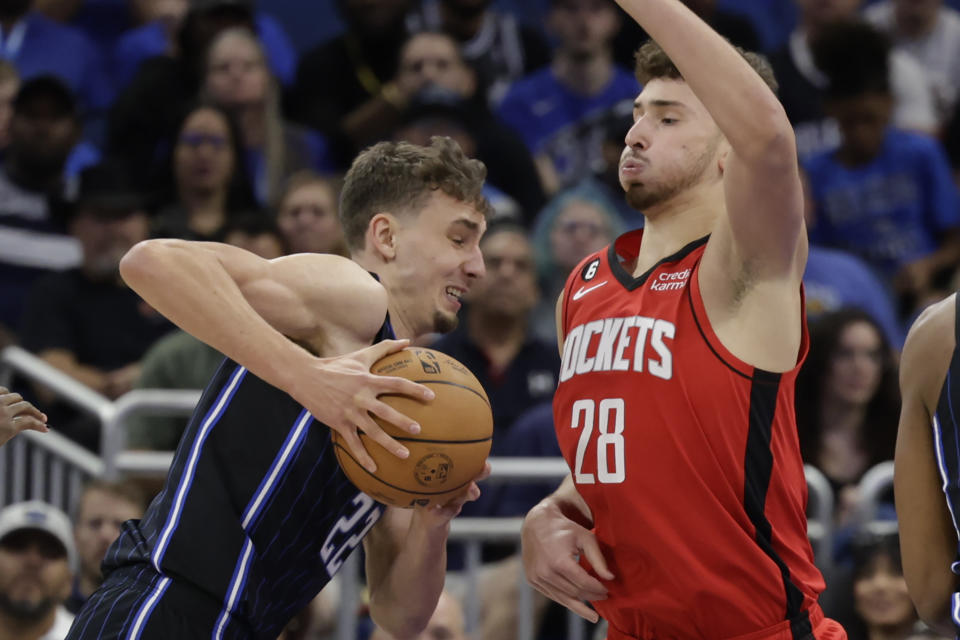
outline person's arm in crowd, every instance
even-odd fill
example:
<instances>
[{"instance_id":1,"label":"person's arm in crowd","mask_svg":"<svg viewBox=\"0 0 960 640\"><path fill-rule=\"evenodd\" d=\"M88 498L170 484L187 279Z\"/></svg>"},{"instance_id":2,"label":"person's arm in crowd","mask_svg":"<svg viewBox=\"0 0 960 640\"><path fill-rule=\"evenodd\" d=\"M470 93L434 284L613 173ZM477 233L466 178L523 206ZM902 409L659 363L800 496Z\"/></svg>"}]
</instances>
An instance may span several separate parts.
<instances>
[{"instance_id":1,"label":"person's arm in crowd","mask_svg":"<svg viewBox=\"0 0 960 640\"><path fill-rule=\"evenodd\" d=\"M434 397L429 389L405 379L372 374L369 367L381 357L405 346L406 341L386 341L347 355L323 358L315 356L331 338L360 347L372 343L387 314L387 294L382 285L361 267L349 259L327 254L299 254L268 261L245 250L223 244L164 239L142 242L129 251L120 264L121 276L143 299L178 326L237 362L270 384L287 391L319 420L342 434L356 458L371 472L376 466L359 439L358 428L394 454L404 458L409 452L375 423L371 413L408 431L416 432L415 423L378 399L380 394L399 394L426 399Z\"/></svg>"},{"instance_id":2,"label":"person's arm in crowd","mask_svg":"<svg viewBox=\"0 0 960 640\"><path fill-rule=\"evenodd\" d=\"M459 513L466 502L476 500L481 493L476 483L489 475L490 468L488 463L483 472L456 498L445 505L405 509L387 508L381 519L364 539L364 547L366 554L366 572L370 593L370 610L373 621L397 640L412 640L426 627L435 609L444 585L446 569L446 547L451 521Z\"/></svg>"},{"instance_id":3,"label":"person's arm in crowd","mask_svg":"<svg viewBox=\"0 0 960 640\"><path fill-rule=\"evenodd\" d=\"M949 569L956 556L957 534L949 513L935 451L933 420L942 384L953 353L954 337L955 300L952 296L923 312L909 332L900 363L900 380L902 404L895 454L895 498L904 576L911 597L921 618L928 624L946 635L952 636L955 632L950 615L952 594L958 589L958 577ZM943 428L954 428L951 423Z\"/></svg>"},{"instance_id":4,"label":"person's arm in crowd","mask_svg":"<svg viewBox=\"0 0 960 640\"><path fill-rule=\"evenodd\" d=\"M46 433L50 429L46 426L47 416L29 402L23 399L19 393L11 392L7 388L0 386L0 446L2 446L16 435L25 430L32 430Z\"/></svg>"}]
</instances>

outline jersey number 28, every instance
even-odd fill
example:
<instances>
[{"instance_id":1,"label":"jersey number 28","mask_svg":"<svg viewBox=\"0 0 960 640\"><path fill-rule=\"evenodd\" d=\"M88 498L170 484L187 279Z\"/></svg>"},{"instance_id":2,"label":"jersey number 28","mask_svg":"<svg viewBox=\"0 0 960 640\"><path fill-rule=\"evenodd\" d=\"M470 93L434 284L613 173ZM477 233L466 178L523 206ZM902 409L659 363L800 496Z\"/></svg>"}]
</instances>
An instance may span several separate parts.
<instances>
[{"instance_id":1,"label":"jersey number 28","mask_svg":"<svg viewBox=\"0 0 960 640\"><path fill-rule=\"evenodd\" d=\"M624 440L623 436L625 401L621 398L609 398L599 401L599 412L593 399L582 399L575 402L573 406L571 424L572 429L582 428L577 445L574 474L576 484L595 484L594 474L583 472L583 462L592 437L595 421L599 432L596 444L597 466L597 479L600 483L615 484L625 482Z\"/></svg>"}]
</instances>

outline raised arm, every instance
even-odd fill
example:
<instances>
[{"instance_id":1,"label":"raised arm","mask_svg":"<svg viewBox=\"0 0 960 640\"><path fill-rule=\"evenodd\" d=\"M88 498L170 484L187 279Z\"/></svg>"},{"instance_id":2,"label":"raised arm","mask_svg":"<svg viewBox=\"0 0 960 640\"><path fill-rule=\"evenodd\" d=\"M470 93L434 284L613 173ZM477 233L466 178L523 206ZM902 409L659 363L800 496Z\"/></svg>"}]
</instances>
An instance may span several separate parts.
<instances>
[{"instance_id":1,"label":"raised arm","mask_svg":"<svg viewBox=\"0 0 960 640\"><path fill-rule=\"evenodd\" d=\"M402 379L376 376L369 372L370 365L388 352L402 347L404 343L388 342L351 354L319 359L293 340L321 354L330 340L337 339L339 344L356 344L358 349L371 343L385 317L387 308L386 292L378 282L355 263L335 255L301 254L268 261L244 250L226 245L172 240L151 240L136 245L120 263L121 276L143 299L184 330L223 353L269 383L288 392L321 421L343 434L353 451L368 468L374 468L357 435L357 426L397 455L405 456L406 449L387 436L368 415L368 411L408 430L414 423L376 399L382 393L400 393L425 398L433 395L428 389Z\"/></svg>"},{"instance_id":2,"label":"raised arm","mask_svg":"<svg viewBox=\"0 0 960 640\"><path fill-rule=\"evenodd\" d=\"M902 406L895 455L895 494L904 574L910 595L922 619L945 635L953 636L955 631L950 618L951 596L958 588L958 577L949 569L956 556L957 538L942 489L942 480L937 464L933 434L933 417L940 390L952 353L953 337L954 301L952 297L923 313L911 330L903 350L900 367Z\"/></svg>"},{"instance_id":3,"label":"raised arm","mask_svg":"<svg viewBox=\"0 0 960 640\"><path fill-rule=\"evenodd\" d=\"M616 0L666 52L723 133L731 149L724 166L724 184L729 226L717 231L730 234L732 242L721 259L744 263L770 274L790 273L799 280L804 260L798 248L803 238L802 198L794 134L782 106L771 89L735 49L678 0Z\"/></svg>"}]
</instances>

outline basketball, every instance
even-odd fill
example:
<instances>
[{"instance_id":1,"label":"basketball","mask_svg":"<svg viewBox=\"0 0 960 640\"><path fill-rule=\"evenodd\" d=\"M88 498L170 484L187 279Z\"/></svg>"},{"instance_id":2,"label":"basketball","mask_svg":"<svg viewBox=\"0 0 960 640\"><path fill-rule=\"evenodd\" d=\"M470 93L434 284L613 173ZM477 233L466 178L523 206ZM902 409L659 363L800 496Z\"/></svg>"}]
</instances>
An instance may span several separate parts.
<instances>
[{"instance_id":1,"label":"basketball","mask_svg":"<svg viewBox=\"0 0 960 640\"><path fill-rule=\"evenodd\" d=\"M382 395L380 399L419 424L422 432L414 435L376 417L376 422L385 432L408 448L411 453L407 459L399 459L361 432L359 437L377 465L377 472L371 473L357 462L337 432L330 431L340 467L356 487L378 501L391 506L406 508L445 503L459 494L482 471L491 446L493 422L489 400L479 381L464 365L448 355L431 349L412 347L382 357L370 369L377 375L402 377L427 386L436 393L435 398L430 402L399 395Z\"/></svg>"}]
</instances>

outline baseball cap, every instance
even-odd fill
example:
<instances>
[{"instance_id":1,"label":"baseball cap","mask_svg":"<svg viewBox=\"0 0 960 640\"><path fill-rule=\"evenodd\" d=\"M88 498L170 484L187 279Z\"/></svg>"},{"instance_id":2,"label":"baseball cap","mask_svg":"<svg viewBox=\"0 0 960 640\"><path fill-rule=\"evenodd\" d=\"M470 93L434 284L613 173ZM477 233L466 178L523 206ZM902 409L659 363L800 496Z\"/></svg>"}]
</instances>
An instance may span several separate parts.
<instances>
[{"instance_id":1,"label":"baseball cap","mask_svg":"<svg viewBox=\"0 0 960 640\"><path fill-rule=\"evenodd\" d=\"M71 523L67 515L59 509L47 503L40 501L27 501L10 505L0 510L0 542L12 533L23 530L38 530L50 534L62 544L66 552L68 560L71 566L76 566L76 551L74 545Z\"/></svg>"},{"instance_id":2,"label":"baseball cap","mask_svg":"<svg viewBox=\"0 0 960 640\"><path fill-rule=\"evenodd\" d=\"M224 7L236 7L242 9L253 10L253 0L192 0L190 4L191 9L196 10L203 11L211 9L216 9Z\"/></svg>"},{"instance_id":3,"label":"baseball cap","mask_svg":"<svg viewBox=\"0 0 960 640\"><path fill-rule=\"evenodd\" d=\"M135 186L129 174L120 162L115 160L105 160L99 164L86 168L78 175L74 190L69 189L62 210L56 212L58 203L54 203L55 213L61 213L64 218L68 219L82 211L102 220L122 219L136 212L144 211L147 205L146 198Z\"/></svg>"}]
</instances>

